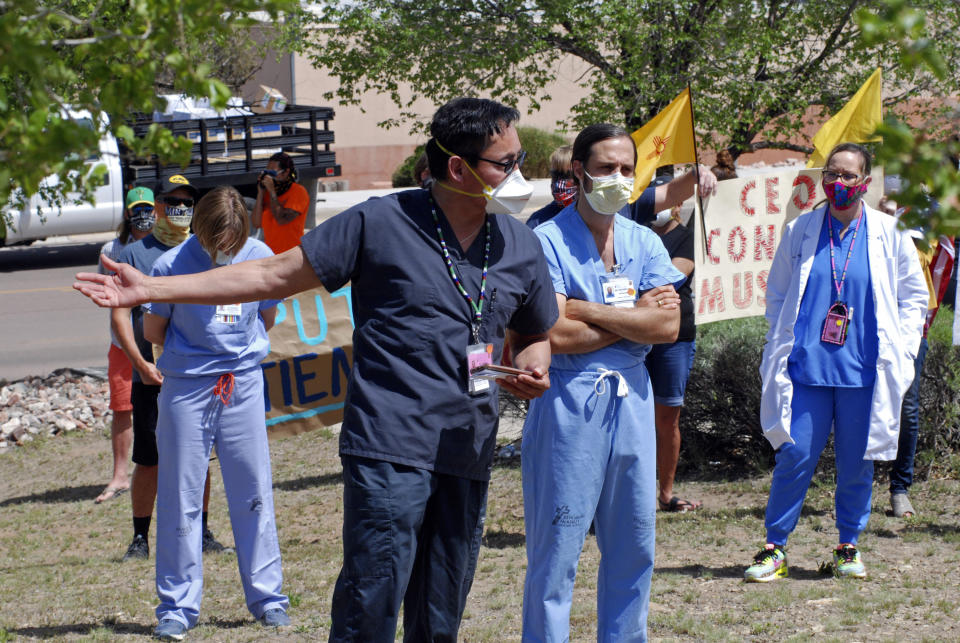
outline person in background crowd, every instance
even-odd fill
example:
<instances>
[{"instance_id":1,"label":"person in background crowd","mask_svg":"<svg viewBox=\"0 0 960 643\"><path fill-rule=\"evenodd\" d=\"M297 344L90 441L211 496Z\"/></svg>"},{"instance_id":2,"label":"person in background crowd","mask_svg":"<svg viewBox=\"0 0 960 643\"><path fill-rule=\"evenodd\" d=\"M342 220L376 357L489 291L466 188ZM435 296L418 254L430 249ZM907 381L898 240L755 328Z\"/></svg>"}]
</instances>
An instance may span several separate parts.
<instances>
[{"instance_id":1,"label":"person in background crowd","mask_svg":"<svg viewBox=\"0 0 960 643\"><path fill-rule=\"evenodd\" d=\"M285 153L279 152L270 157L267 166L258 179L258 193L251 217L253 228L263 228L263 239L275 254L297 247L304 233L306 215L309 208L309 196L306 189L297 182L297 172L293 159Z\"/></svg>"},{"instance_id":2,"label":"person in background crowd","mask_svg":"<svg viewBox=\"0 0 960 643\"><path fill-rule=\"evenodd\" d=\"M679 205L671 209L659 212L651 226L663 242L672 263L686 278L678 288L681 315L678 336L674 343L654 344L644 360L653 389L657 442L657 474L659 483L658 506L662 511L683 512L700 508L700 502L680 498L672 493L679 456L681 440L679 422L687 382L696 350L694 308L691 286L694 268L694 234L681 223Z\"/></svg>"},{"instance_id":3,"label":"person in background crowd","mask_svg":"<svg viewBox=\"0 0 960 643\"><path fill-rule=\"evenodd\" d=\"M413 169L413 176L414 180L421 188L428 189L432 182L426 152L423 152L418 158Z\"/></svg>"},{"instance_id":4,"label":"person in background crowd","mask_svg":"<svg viewBox=\"0 0 960 643\"><path fill-rule=\"evenodd\" d=\"M736 178L738 177L734 160L729 150L724 149L717 152L716 163L711 169L718 181Z\"/></svg>"},{"instance_id":5,"label":"person in background crowd","mask_svg":"<svg viewBox=\"0 0 960 643\"><path fill-rule=\"evenodd\" d=\"M110 391L109 407L112 411L111 434L111 443L113 459L113 475L107 486L95 500L96 505L129 491L128 463L132 441L132 413L131 396L132 366L111 329L111 343L108 355L108 379ZM100 254L114 260L129 243L140 240L150 233L156 220L153 191L144 187L135 187L128 192L122 220L118 230L118 236L104 245ZM101 263L98 268L101 274L108 274Z\"/></svg>"},{"instance_id":6,"label":"person in background crowd","mask_svg":"<svg viewBox=\"0 0 960 643\"><path fill-rule=\"evenodd\" d=\"M907 233L898 229L897 222L866 205L862 198L870 184L871 156L864 146L844 142L831 150L821 176L828 204L798 217L786 225L769 273L766 296L766 316L769 326L761 362L761 427L777 454L766 511L766 543L744 573L747 582L766 582L787 576L786 541L795 527L818 460L832 429L834 436L836 467L835 517L840 543L833 552L833 573L839 577L865 578L865 569L857 544L870 516L874 460L891 460L896 456L902 399L914 376L913 363L920 344L928 294L917 252Z\"/></svg>"},{"instance_id":7,"label":"person in background crowd","mask_svg":"<svg viewBox=\"0 0 960 643\"><path fill-rule=\"evenodd\" d=\"M157 402L163 377L154 364L152 344L143 336L143 311L141 306L114 308L111 315L111 329L133 367L131 391L133 437L132 460L135 466L131 482L131 500L134 536L123 561L149 558L148 534L157 492L157 468L158 460L156 440ZM154 191L156 221L152 231L143 238L126 246L117 257L117 262L148 272L159 256L188 239L194 204L199 192L181 175L173 175L160 183ZM233 552L217 541L207 526L207 509L209 501L210 483L208 474L204 491L203 528L204 552ZM104 259L104 265L109 271L114 263Z\"/></svg>"},{"instance_id":8,"label":"person in background crowd","mask_svg":"<svg viewBox=\"0 0 960 643\"><path fill-rule=\"evenodd\" d=\"M647 224L654 219L658 211L668 210L691 197L698 182L701 196L709 196L715 191L717 180L712 171L705 166L699 166L699 174L693 170L674 179L671 175L663 175L656 177L635 202L624 206L620 214L641 224ZM555 200L529 217L526 223L532 229L552 218L575 198L578 190L577 184L570 173L569 146L562 146L555 151L551 158L551 189Z\"/></svg>"},{"instance_id":9,"label":"person in background crowd","mask_svg":"<svg viewBox=\"0 0 960 643\"><path fill-rule=\"evenodd\" d=\"M178 641L197 623L203 588L202 554L204 526L201 519L203 480L207 477L211 451L216 445L236 544L238 566L248 610L266 627L289 626L288 598L281 593L282 573L273 502L270 459L265 420L263 382L260 363L270 351L267 331L273 324L278 300L214 306L209 305L145 303L144 336L164 350L156 363L164 378L159 398L156 435L158 455L156 583L159 600L155 638ZM248 238L248 212L240 194L232 187L216 187L197 202L193 220L194 236L161 256L152 266L151 276L190 274L273 255L264 243Z\"/></svg>"},{"instance_id":10,"label":"person in background crowd","mask_svg":"<svg viewBox=\"0 0 960 643\"><path fill-rule=\"evenodd\" d=\"M440 106L433 118L427 152L433 184L429 190L406 190L365 201L328 220L304 236L301 247L270 258L245 262L193 275L148 279L131 267L119 266L115 278L80 272L75 287L102 306L127 306L146 301L223 304L279 298L320 286L332 292L350 281L355 322L353 361L340 439L344 484L343 567L333 592L330 641L393 641L402 605L405 641L456 640L475 564L496 439L498 387L482 376L483 367L504 360L525 372L496 378L499 387L527 400L549 389L549 331L558 315L545 258L534 234L515 218L533 193L519 171L524 155L514 124L519 118L517 110L487 99L459 98Z\"/></svg>"},{"instance_id":11,"label":"person in background crowd","mask_svg":"<svg viewBox=\"0 0 960 643\"><path fill-rule=\"evenodd\" d=\"M914 230L909 233L914 238L929 294L928 308L920 344L914 363L914 379L903 398L897 456L892 465L889 475L890 482L889 486L891 507L894 516L908 518L917 515L908 494L913 482L914 463L920 424L920 386L924 363L928 349L927 334L942 301L953 267L955 253L952 239L946 236L931 242L928 249L920 241L924 238L921 231ZM901 213L894 198L901 188L901 182L899 176L886 176L884 180L884 194L879 203L879 209L886 214L897 217Z\"/></svg>"},{"instance_id":12,"label":"person in background crowd","mask_svg":"<svg viewBox=\"0 0 960 643\"><path fill-rule=\"evenodd\" d=\"M548 264L560 316L549 335L553 357L550 372L552 387L540 398L532 401L524 424L521 458L527 555L528 561L523 604L523 641L567 641L575 575L586 534L593 519L601 557L597 601L599 641L646 641L646 624L654 556L656 497L654 406L644 359L652 343L675 341L680 320L679 298L674 290L686 277L673 266L662 242L652 231L618 215L632 192L637 149L625 129L604 123L585 128L573 143L571 167L580 187L576 201L536 229Z\"/></svg>"},{"instance_id":13,"label":"person in background crowd","mask_svg":"<svg viewBox=\"0 0 960 643\"><path fill-rule=\"evenodd\" d=\"M578 186L571 169L571 163L572 145L564 145L559 147L551 154L550 161L551 191L553 200L542 208L534 212L526 221L526 225L532 229L553 217L566 207L575 201L578 191Z\"/></svg>"}]
</instances>

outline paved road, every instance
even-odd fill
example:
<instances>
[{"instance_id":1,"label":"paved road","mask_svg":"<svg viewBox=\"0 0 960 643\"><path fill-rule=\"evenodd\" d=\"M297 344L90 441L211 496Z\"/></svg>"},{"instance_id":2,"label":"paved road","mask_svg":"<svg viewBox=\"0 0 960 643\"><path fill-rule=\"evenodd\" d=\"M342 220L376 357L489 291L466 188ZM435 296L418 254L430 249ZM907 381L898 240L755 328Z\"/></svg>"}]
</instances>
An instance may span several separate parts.
<instances>
[{"instance_id":1,"label":"paved road","mask_svg":"<svg viewBox=\"0 0 960 643\"><path fill-rule=\"evenodd\" d=\"M100 248L112 235L88 235L74 239L61 238L54 242L27 247L0 248L0 380L13 381L29 375L44 375L63 367L105 367L109 341L108 312L97 307L71 288L75 272L95 269Z\"/></svg>"}]
</instances>

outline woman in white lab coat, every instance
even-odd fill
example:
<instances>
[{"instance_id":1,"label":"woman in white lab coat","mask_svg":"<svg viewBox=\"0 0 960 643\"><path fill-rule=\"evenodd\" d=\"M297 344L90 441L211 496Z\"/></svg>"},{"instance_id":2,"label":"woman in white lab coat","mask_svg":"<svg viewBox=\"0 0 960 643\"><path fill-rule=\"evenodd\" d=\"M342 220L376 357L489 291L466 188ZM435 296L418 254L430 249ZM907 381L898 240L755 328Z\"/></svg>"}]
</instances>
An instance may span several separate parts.
<instances>
[{"instance_id":1,"label":"woman in white lab coat","mask_svg":"<svg viewBox=\"0 0 960 643\"><path fill-rule=\"evenodd\" d=\"M862 578L866 574L856 543L869 518L874 460L890 460L896 457L901 400L914 375L913 360L919 346L928 294L917 253L909 236L897 227L897 221L867 206L862 199L870 182L871 157L863 146L845 142L831 150L821 177L828 204L801 216L786 226L769 275L766 294L766 317L770 326L760 368L763 385L760 423L777 456L766 513L766 543L744 575L747 581L764 582L787 576L786 541L795 526L821 452L833 428L837 470L836 517L839 544L833 553L835 575Z\"/></svg>"}]
</instances>

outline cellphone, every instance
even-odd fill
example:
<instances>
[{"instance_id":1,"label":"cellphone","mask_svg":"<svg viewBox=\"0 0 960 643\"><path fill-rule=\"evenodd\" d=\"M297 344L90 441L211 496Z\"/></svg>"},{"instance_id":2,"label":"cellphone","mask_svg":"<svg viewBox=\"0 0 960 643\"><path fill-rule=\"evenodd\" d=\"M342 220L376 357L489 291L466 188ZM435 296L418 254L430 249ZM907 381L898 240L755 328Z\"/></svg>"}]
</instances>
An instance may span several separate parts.
<instances>
[{"instance_id":1,"label":"cellphone","mask_svg":"<svg viewBox=\"0 0 960 643\"><path fill-rule=\"evenodd\" d=\"M470 374L472 378L495 379L501 377L512 375L516 376L521 375L528 375L532 376L534 372L501 365L491 364L488 364L475 368Z\"/></svg>"},{"instance_id":2,"label":"cellphone","mask_svg":"<svg viewBox=\"0 0 960 643\"><path fill-rule=\"evenodd\" d=\"M264 175L275 177L278 175L278 171L270 169L266 169L261 173Z\"/></svg>"}]
</instances>

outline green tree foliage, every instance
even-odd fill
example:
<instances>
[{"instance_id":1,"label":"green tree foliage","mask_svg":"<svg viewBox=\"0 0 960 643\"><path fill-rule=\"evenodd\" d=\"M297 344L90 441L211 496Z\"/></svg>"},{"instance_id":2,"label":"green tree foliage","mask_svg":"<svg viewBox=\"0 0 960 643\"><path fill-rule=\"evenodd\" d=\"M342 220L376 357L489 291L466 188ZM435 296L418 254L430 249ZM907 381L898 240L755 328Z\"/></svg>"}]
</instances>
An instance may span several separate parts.
<instances>
[{"instance_id":1,"label":"green tree foliage","mask_svg":"<svg viewBox=\"0 0 960 643\"><path fill-rule=\"evenodd\" d=\"M864 41L854 15L859 8L870 12L883 8L882 0L755 0L620 0L611 3L582 0L363 0L354 2L324 0L318 20L323 25L310 51L314 64L330 69L341 84L326 97L359 104L365 91L387 93L402 110L401 120L419 120L414 101L423 97L437 104L457 95L487 95L512 104L528 97L533 111L550 98L544 87L556 77L557 64L568 58L579 59L587 69L578 82L588 91L564 124L578 128L591 122L608 121L636 128L657 113L689 83L693 89L699 137L708 147L727 146L734 155L767 147L812 151L796 134L807 117L822 121L847 101L877 65L883 66L888 109L919 95L943 95L957 90L958 76L939 78L923 66L902 67L898 47L887 39ZM928 37L938 42L944 62L955 69L960 59L960 4L952 0L917 0L911 4L922 15L935 15Z\"/></svg>"},{"instance_id":2,"label":"green tree foliage","mask_svg":"<svg viewBox=\"0 0 960 643\"><path fill-rule=\"evenodd\" d=\"M945 121L946 128L937 127L938 121L920 123L920 127L913 127L895 115L888 116L878 130L884 141L877 149L877 161L888 174L899 174L905 181L904 189L894 197L901 205L911 207L901 218L907 226L924 228L931 239L939 234L956 236L960 231L960 173L957 166L960 149L960 110L954 109ZM885 0L878 12L860 10L856 18L861 29L864 45L869 48L877 43L889 43L895 46L899 66L910 74L922 70L946 85L957 79L957 67L949 54L948 44L939 39L940 17L929 17L914 4L901 0ZM939 204L938 208L930 208L931 198Z\"/></svg>"},{"instance_id":3,"label":"green tree foliage","mask_svg":"<svg viewBox=\"0 0 960 643\"><path fill-rule=\"evenodd\" d=\"M40 190L52 201L71 191L86 199L102 178L103 166L90 170L84 160L96 154L103 129L95 125L109 118L109 130L127 142L137 155L159 154L166 160L186 162L189 156L189 141L174 138L166 128L155 127L145 139L135 140L123 120L135 112L149 113L161 106L154 90L156 79L167 70L175 90L197 97L209 97L214 107L224 107L231 90L216 77L210 62L199 62L191 53L218 43L228 46L232 39L243 38L256 10L273 19L298 5L290 0L0 0L0 203L19 202ZM85 121L70 116L69 109L90 112ZM52 174L58 181L43 180Z\"/></svg>"}]
</instances>

